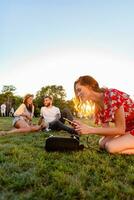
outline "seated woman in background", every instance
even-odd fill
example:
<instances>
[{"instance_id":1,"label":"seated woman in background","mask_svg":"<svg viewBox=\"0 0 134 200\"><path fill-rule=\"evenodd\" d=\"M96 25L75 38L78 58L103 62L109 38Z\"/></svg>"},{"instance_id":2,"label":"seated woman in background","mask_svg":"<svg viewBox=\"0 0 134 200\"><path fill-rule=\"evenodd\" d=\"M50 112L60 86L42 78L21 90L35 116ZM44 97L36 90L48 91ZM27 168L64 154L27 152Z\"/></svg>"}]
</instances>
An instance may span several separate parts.
<instances>
[{"instance_id":1,"label":"seated woman in background","mask_svg":"<svg viewBox=\"0 0 134 200\"><path fill-rule=\"evenodd\" d=\"M14 129L13 129L9 131L2 131L1 130L0 135L4 135L9 133L26 132L35 132L40 130L45 127L45 124L43 123L39 125L34 125L32 124L32 120L34 113L33 96L32 94L28 94L24 97L23 102L18 108L15 112L14 115L13 123Z\"/></svg>"},{"instance_id":2,"label":"seated woman in background","mask_svg":"<svg viewBox=\"0 0 134 200\"><path fill-rule=\"evenodd\" d=\"M100 148L104 149L111 153L130 154L134 154L134 103L127 93L125 93L116 89L100 88L98 83L93 77L89 76L82 76L77 79L74 84L74 89L76 96L79 100L83 102L92 100L95 104L95 120L96 124L102 125L102 127L94 127L88 126L78 121L75 121L76 127L75 125L75 130L80 134L95 134L103 136L99 142ZM110 127L110 122L114 123L114 126Z\"/></svg>"}]
</instances>

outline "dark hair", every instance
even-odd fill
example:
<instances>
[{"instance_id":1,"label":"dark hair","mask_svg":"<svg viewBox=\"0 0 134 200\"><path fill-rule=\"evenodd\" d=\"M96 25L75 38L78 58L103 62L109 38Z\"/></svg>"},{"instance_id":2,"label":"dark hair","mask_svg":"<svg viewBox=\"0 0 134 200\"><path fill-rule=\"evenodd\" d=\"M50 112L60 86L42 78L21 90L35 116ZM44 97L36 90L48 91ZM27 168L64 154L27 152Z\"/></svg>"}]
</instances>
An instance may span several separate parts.
<instances>
[{"instance_id":1,"label":"dark hair","mask_svg":"<svg viewBox=\"0 0 134 200\"><path fill-rule=\"evenodd\" d=\"M100 88L98 82L92 77L88 75L84 75L86 76L80 76L74 83L74 90L76 94L76 84L79 83L84 86L88 86L92 88L93 90L94 91L100 93L105 91L105 89L104 88Z\"/></svg>"}]
</instances>

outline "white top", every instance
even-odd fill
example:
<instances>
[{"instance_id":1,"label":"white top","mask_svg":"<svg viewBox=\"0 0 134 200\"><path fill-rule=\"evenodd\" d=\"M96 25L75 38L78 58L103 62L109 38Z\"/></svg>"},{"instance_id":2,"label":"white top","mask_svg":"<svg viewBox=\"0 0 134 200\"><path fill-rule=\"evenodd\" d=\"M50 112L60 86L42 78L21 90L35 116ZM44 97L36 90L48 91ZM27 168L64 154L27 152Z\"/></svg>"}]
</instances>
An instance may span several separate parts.
<instances>
[{"instance_id":1,"label":"white top","mask_svg":"<svg viewBox=\"0 0 134 200\"><path fill-rule=\"evenodd\" d=\"M14 113L14 108L12 107L10 111L10 113Z\"/></svg>"},{"instance_id":2,"label":"white top","mask_svg":"<svg viewBox=\"0 0 134 200\"><path fill-rule=\"evenodd\" d=\"M60 110L59 108L54 106L50 107L44 107L46 106L42 107L41 108L40 116L44 118L45 121L49 123L57 119L60 119L61 115Z\"/></svg>"},{"instance_id":3,"label":"white top","mask_svg":"<svg viewBox=\"0 0 134 200\"><path fill-rule=\"evenodd\" d=\"M25 104L23 102L17 109L14 114L14 118L15 117L23 115L28 115L29 117L33 117L34 113L34 107L33 105L32 113L28 111Z\"/></svg>"},{"instance_id":4,"label":"white top","mask_svg":"<svg viewBox=\"0 0 134 200\"><path fill-rule=\"evenodd\" d=\"M7 105L3 104L1 106L1 112L5 112L6 110L6 106Z\"/></svg>"}]
</instances>

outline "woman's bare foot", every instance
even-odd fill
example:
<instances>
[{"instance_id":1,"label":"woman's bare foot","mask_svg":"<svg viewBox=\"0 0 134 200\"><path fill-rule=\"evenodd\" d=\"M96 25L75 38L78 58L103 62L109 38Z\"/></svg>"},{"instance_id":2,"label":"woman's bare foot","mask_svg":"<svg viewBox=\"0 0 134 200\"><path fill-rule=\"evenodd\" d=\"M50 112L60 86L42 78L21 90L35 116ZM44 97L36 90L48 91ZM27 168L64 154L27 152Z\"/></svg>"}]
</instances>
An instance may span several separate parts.
<instances>
[{"instance_id":1,"label":"woman's bare foot","mask_svg":"<svg viewBox=\"0 0 134 200\"><path fill-rule=\"evenodd\" d=\"M7 135L7 131L0 131L0 136L2 136Z\"/></svg>"}]
</instances>

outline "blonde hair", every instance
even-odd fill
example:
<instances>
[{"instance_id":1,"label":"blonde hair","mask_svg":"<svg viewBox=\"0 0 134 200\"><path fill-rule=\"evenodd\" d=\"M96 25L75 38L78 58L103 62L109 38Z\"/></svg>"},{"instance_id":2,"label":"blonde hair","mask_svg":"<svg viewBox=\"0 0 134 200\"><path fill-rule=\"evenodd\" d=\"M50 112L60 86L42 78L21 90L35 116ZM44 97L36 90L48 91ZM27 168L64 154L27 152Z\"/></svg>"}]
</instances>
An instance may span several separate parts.
<instances>
[{"instance_id":1,"label":"blonde hair","mask_svg":"<svg viewBox=\"0 0 134 200\"><path fill-rule=\"evenodd\" d=\"M26 94L23 99L23 103L26 104L27 103L27 99L31 97L35 97L34 96L33 94Z\"/></svg>"},{"instance_id":2,"label":"blonde hair","mask_svg":"<svg viewBox=\"0 0 134 200\"><path fill-rule=\"evenodd\" d=\"M23 99L23 103L24 103L28 111L32 113L34 105L33 106L33 102L31 105L29 105L27 103L28 98L32 97L33 99L34 95L32 94L26 94Z\"/></svg>"}]
</instances>

